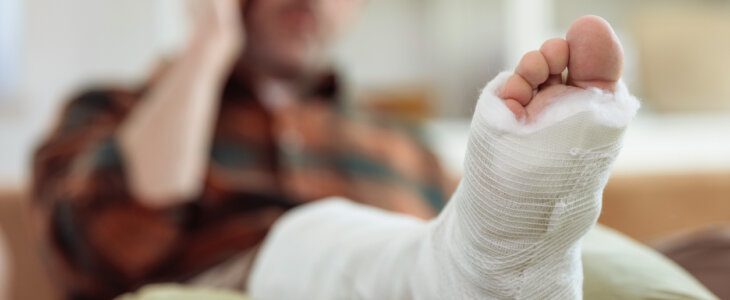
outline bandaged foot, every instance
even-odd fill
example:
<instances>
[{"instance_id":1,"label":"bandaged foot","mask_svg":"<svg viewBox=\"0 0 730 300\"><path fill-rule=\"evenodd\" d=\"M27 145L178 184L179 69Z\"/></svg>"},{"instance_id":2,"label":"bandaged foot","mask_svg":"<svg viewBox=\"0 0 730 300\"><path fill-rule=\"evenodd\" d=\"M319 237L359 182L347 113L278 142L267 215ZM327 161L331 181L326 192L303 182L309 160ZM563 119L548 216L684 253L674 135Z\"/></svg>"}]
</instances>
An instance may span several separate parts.
<instances>
[{"instance_id":1,"label":"bandaged foot","mask_svg":"<svg viewBox=\"0 0 730 300\"><path fill-rule=\"evenodd\" d=\"M283 217L269 234L255 262L249 282L251 296L259 300L278 299L578 299L582 297L581 239L596 221L600 212L602 190L608 178L609 169L620 148L623 131L638 108L638 103L619 80L622 68L621 46L608 24L598 17L584 17L575 22L568 31L567 40L551 39L539 51L527 53L514 73L502 73L487 85L478 102L472 122L462 182L445 209L436 220L428 222L360 205L344 200L326 200L297 208ZM567 67L566 81L560 75Z\"/></svg>"}]
</instances>

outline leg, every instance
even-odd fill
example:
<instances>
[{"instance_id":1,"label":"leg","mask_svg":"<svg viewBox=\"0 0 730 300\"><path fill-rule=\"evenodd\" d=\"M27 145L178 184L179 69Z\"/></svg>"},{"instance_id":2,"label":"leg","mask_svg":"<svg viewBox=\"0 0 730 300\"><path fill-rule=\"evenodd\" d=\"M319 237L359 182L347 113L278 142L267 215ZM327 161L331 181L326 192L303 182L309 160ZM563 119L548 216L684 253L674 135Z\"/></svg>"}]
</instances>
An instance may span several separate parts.
<instances>
[{"instance_id":1,"label":"leg","mask_svg":"<svg viewBox=\"0 0 730 300\"><path fill-rule=\"evenodd\" d=\"M608 177L609 168L618 152L623 130L639 105L618 82L620 75L620 46L607 23L597 17L583 17L570 28L567 40L550 40L542 50L528 53L514 74L502 74L486 88L479 101L472 123L463 179L455 195L440 216L430 223L341 201L325 201L295 210L277 223L256 261L250 283L252 296L262 300L300 298L323 299L451 299L504 299L576 299L581 297L582 273L580 259L580 243L583 236L595 222L600 211L602 190ZM569 75L566 83L557 77L567 65Z\"/></svg>"}]
</instances>

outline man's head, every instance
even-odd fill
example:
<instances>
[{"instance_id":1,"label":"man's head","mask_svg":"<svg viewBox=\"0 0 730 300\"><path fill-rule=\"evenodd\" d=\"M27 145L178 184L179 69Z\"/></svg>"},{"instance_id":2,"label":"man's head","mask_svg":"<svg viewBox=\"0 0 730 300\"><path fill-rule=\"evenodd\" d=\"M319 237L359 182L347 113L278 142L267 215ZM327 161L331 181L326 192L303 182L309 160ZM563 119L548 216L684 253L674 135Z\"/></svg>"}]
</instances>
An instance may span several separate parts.
<instances>
[{"instance_id":1,"label":"man's head","mask_svg":"<svg viewBox=\"0 0 730 300\"><path fill-rule=\"evenodd\" d=\"M286 74L300 74L315 69L320 66L327 49L332 43L353 21L368 0L247 0L244 6L244 16L247 35L246 50L246 59L271 71Z\"/></svg>"}]
</instances>

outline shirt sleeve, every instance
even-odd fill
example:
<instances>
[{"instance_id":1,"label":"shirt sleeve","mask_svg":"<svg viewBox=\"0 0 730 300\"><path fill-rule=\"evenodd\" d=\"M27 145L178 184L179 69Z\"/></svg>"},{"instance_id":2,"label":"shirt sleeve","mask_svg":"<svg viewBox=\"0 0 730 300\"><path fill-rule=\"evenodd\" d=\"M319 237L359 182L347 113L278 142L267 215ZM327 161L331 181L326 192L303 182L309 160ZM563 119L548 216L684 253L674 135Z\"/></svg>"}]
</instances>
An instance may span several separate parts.
<instances>
[{"instance_id":1,"label":"shirt sleeve","mask_svg":"<svg viewBox=\"0 0 730 300\"><path fill-rule=\"evenodd\" d=\"M36 151L33 160L33 181L32 186L34 215L38 217L38 223L48 259L56 278L60 278L68 293L87 299L108 298L148 281L154 272L167 262L179 236L179 226L175 225L174 210L155 210L144 207L129 192L124 172L123 156L120 151L115 136L117 130L138 100L138 94L125 91L108 89L87 91L74 98L63 108L60 118L50 134Z\"/></svg>"}]
</instances>

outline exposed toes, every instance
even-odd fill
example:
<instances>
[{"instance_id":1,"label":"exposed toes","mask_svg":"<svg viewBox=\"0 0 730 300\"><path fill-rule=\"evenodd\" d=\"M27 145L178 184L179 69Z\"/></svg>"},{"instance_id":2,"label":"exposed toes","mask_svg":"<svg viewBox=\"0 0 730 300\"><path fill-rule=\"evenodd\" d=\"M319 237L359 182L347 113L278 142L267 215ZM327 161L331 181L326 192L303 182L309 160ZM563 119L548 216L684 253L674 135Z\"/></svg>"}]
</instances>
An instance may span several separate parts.
<instances>
[{"instance_id":1,"label":"exposed toes","mask_svg":"<svg viewBox=\"0 0 730 300\"><path fill-rule=\"evenodd\" d=\"M537 90L550 76L550 69L547 61L540 51L531 51L524 55L516 69L514 74L510 77L504 85L500 93L500 97L505 100L505 104L515 115L519 119L526 117L526 111L525 107L529 104Z\"/></svg>"},{"instance_id":2,"label":"exposed toes","mask_svg":"<svg viewBox=\"0 0 730 300\"><path fill-rule=\"evenodd\" d=\"M530 83L526 80L520 74L514 74L510 76L502 88L500 92L500 97L503 99L511 99L524 106L529 103L533 96L533 88Z\"/></svg>"},{"instance_id":3,"label":"exposed toes","mask_svg":"<svg viewBox=\"0 0 730 300\"><path fill-rule=\"evenodd\" d=\"M562 74L556 74L552 75L552 73L548 78L540 87L540 89L553 85L556 85L563 84L563 79Z\"/></svg>"},{"instance_id":4,"label":"exposed toes","mask_svg":"<svg viewBox=\"0 0 730 300\"><path fill-rule=\"evenodd\" d=\"M566 35L566 40L570 48L568 83L581 88L598 88L606 90L613 90L623 71L623 50L619 40L608 22L598 16L584 16L575 21L570 27Z\"/></svg>"},{"instance_id":5,"label":"exposed toes","mask_svg":"<svg viewBox=\"0 0 730 300\"><path fill-rule=\"evenodd\" d=\"M550 75L548 63L542 53L538 51L531 51L524 55L521 60L515 71L515 73L523 77L530 85L534 89L547 80L549 75Z\"/></svg>"},{"instance_id":6,"label":"exposed toes","mask_svg":"<svg viewBox=\"0 0 730 300\"><path fill-rule=\"evenodd\" d=\"M556 75L560 74L565 70L568 65L570 54L569 48L568 44L566 40L561 38L555 38L548 40L541 46L540 51L544 57L548 65L549 69L549 73L552 75Z\"/></svg>"},{"instance_id":7,"label":"exposed toes","mask_svg":"<svg viewBox=\"0 0 730 300\"><path fill-rule=\"evenodd\" d=\"M522 58L513 75L509 77L499 93L505 104L515 115L519 119L525 119L529 120L541 112L557 94L571 89L588 88L594 87L606 90L613 90L622 73L623 67L623 51L619 41L609 24L598 16L587 16L579 19L571 25L565 39L555 38L545 41L539 50L526 53ZM562 76L567 73L566 79Z\"/></svg>"}]
</instances>

